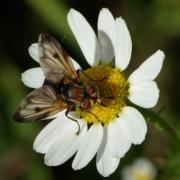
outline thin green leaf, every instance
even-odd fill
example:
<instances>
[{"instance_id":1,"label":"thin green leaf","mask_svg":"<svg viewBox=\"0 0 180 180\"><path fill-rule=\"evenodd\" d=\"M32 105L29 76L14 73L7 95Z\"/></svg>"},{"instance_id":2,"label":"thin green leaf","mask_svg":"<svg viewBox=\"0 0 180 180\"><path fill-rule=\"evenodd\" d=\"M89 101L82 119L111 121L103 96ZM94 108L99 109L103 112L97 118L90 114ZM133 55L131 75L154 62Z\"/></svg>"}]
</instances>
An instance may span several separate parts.
<instances>
[{"instance_id":1,"label":"thin green leaf","mask_svg":"<svg viewBox=\"0 0 180 180\"><path fill-rule=\"evenodd\" d=\"M142 110L144 115L147 120L148 121L152 122L155 126L156 127L160 130L167 134L174 142L179 149L180 149L180 139L178 135L177 134L173 128L172 130L172 127L168 124L166 120L158 114L150 110Z\"/></svg>"},{"instance_id":2,"label":"thin green leaf","mask_svg":"<svg viewBox=\"0 0 180 180\"><path fill-rule=\"evenodd\" d=\"M66 43L67 43L73 47L75 47L75 40L69 27L67 21L67 14L69 10L69 9L63 1L49 0L38 1L36 0L25 0L28 4L41 18L48 26L52 29L61 37L67 36L66 37Z\"/></svg>"}]
</instances>

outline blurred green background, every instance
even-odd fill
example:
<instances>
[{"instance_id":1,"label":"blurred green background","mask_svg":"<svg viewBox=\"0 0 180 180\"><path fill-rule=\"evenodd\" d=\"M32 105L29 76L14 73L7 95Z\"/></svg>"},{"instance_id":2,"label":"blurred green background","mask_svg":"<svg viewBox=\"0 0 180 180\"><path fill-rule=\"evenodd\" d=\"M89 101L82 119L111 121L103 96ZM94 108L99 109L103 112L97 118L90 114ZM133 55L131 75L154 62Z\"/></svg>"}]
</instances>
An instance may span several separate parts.
<instances>
[{"instance_id":1,"label":"blurred green background","mask_svg":"<svg viewBox=\"0 0 180 180\"><path fill-rule=\"evenodd\" d=\"M71 165L72 160L58 167L48 167L44 165L43 156L33 151L32 146L34 139L44 124L38 123L21 124L13 121L11 116L16 106L20 101L30 90L23 85L20 79L22 72L29 68L38 66L30 57L27 50L31 43L37 42L37 39L40 32L48 32L56 37L71 56L75 59L83 66L85 66L84 59L78 46L68 26L66 16L70 8L74 8L80 11L88 20L95 30L99 11L103 7L109 8L115 17L121 16L125 19L131 35L133 43L133 48L132 59L127 74L131 72L149 56L158 49L164 50L166 57L164 66L157 80L160 90L160 97L158 105L153 111L158 112L164 105L166 109L160 114L168 122L175 132L180 135L180 77L180 0L174 0L169 1L163 0L64 0L13 0L1 1L0 12L0 93L0 179L5 180L17 179L21 180L32 180L36 179L41 180L65 179L69 180L92 179L103 179L98 173L95 166L95 161L93 161L86 167L80 171L76 172L72 170ZM154 124L149 122L148 134L144 143L140 146L132 147L131 149L121 161L120 165L113 175L106 179L115 180L121 179L121 171L124 166L132 163L138 157L147 157L154 163L158 171L158 180L180 180L180 150L166 134L156 128Z\"/></svg>"}]
</instances>

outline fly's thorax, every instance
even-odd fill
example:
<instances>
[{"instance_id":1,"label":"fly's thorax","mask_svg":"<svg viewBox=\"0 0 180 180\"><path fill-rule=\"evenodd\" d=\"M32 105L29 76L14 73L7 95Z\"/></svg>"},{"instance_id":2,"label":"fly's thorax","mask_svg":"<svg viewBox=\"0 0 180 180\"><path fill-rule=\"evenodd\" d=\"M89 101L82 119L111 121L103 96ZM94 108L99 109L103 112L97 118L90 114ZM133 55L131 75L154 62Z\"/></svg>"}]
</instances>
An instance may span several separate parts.
<instances>
[{"instance_id":1,"label":"fly's thorax","mask_svg":"<svg viewBox=\"0 0 180 180\"><path fill-rule=\"evenodd\" d=\"M80 103L81 99L82 100L84 96L84 87L82 85L78 84L70 78L65 78L67 77L63 78L59 85L58 86L58 91L64 99L67 102L76 103Z\"/></svg>"},{"instance_id":2,"label":"fly's thorax","mask_svg":"<svg viewBox=\"0 0 180 180\"><path fill-rule=\"evenodd\" d=\"M99 97L99 91L97 85L92 83L93 84L87 85L83 85L83 83L78 83L69 78L64 77L59 86L62 97L63 96L64 96L66 101L68 102L75 103L77 107L79 107L84 111L90 110L91 108L96 102Z\"/></svg>"},{"instance_id":3,"label":"fly's thorax","mask_svg":"<svg viewBox=\"0 0 180 180\"><path fill-rule=\"evenodd\" d=\"M73 84L70 84L72 85L68 87L67 92L66 92L68 97L70 101L76 103L80 103L84 97L84 87L82 86L77 85Z\"/></svg>"}]
</instances>

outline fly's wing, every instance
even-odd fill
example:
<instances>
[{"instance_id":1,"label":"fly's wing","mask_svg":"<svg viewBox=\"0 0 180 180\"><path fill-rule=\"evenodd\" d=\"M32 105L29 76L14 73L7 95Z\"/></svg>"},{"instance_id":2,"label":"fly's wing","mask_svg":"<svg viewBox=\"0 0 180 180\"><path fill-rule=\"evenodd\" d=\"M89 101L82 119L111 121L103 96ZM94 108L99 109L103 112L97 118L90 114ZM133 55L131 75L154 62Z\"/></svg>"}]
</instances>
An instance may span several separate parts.
<instances>
[{"instance_id":1,"label":"fly's wing","mask_svg":"<svg viewBox=\"0 0 180 180\"><path fill-rule=\"evenodd\" d=\"M42 120L47 119L61 111L67 108L67 103L63 101L62 97L57 93L53 87L49 85L46 85L38 89L33 90L32 92L25 97L13 115L14 120L21 122L29 122Z\"/></svg>"},{"instance_id":2,"label":"fly's wing","mask_svg":"<svg viewBox=\"0 0 180 180\"><path fill-rule=\"evenodd\" d=\"M65 51L62 47L53 37L46 33L42 33L39 35L38 44L38 52L40 61L40 65L42 68L44 72L45 76L47 80L54 84L56 84L60 82L64 76L71 78L77 81L80 81L76 71L72 63L71 58Z\"/></svg>"}]
</instances>

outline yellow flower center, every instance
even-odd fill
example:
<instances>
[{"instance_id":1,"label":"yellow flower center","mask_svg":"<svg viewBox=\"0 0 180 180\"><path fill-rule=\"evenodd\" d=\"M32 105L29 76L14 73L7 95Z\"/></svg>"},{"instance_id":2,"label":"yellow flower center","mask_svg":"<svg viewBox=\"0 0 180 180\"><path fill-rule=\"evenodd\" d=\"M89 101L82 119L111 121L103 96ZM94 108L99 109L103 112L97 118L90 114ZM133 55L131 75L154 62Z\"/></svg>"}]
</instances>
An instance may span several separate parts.
<instances>
[{"instance_id":1,"label":"yellow flower center","mask_svg":"<svg viewBox=\"0 0 180 180\"><path fill-rule=\"evenodd\" d=\"M109 67L111 66L105 65L100 65L88 69L83 72L88 76L84 76L82 73L80 77L84 85L92 85L93 82L98 87L99 93L99 98L95 104L94 104L90 110L90 112L87 112L83 111L79 108L76 110L84 120L86 120L89 124L92 123L99 123L99 121L103 124L105 125L116 118L117 118L122 109L125 105L125 102L127 98L128 94L129 85L127 81L121 72L120 69ZM96 80L94 81L91 80Z\"/></svg>"}]
</instances>

